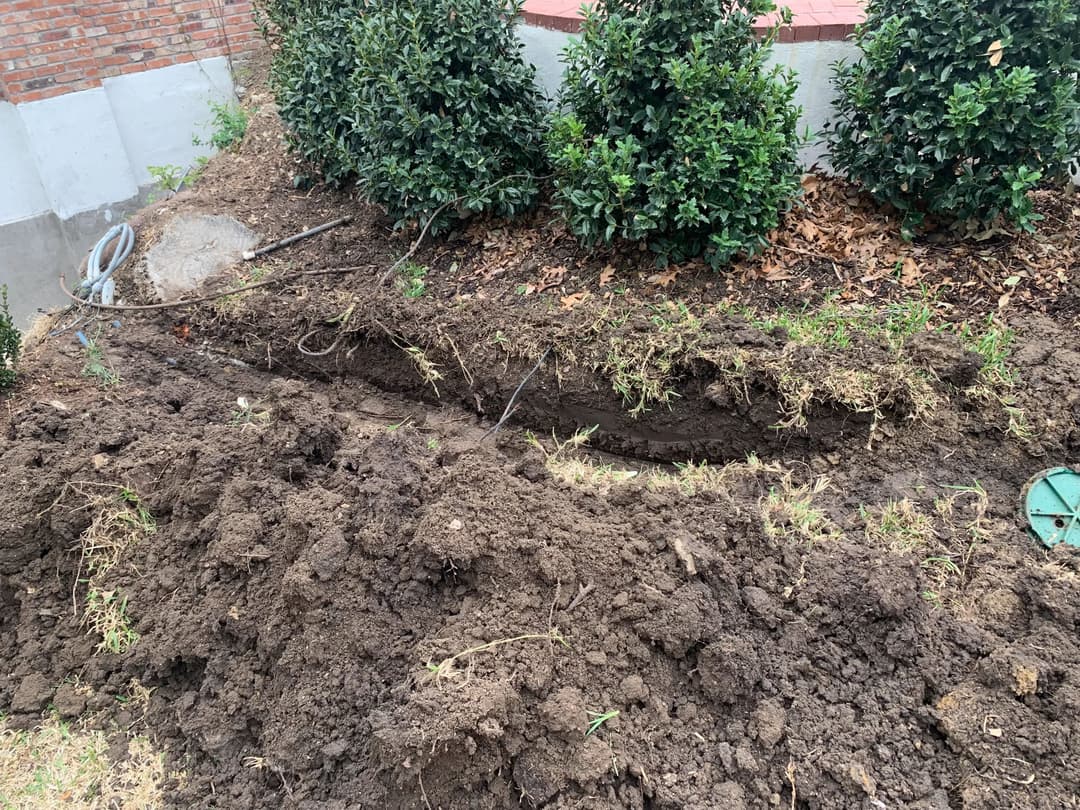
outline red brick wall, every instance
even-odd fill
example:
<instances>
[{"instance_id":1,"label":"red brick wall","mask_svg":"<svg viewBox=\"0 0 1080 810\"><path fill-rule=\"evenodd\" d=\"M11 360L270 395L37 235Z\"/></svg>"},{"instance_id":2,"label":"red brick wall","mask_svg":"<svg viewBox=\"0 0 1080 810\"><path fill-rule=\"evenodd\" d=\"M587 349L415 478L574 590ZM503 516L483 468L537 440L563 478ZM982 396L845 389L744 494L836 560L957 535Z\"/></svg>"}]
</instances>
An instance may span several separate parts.
<instances>
[{"instance_id":1,"label":"red brick wall","mask_svg":"<svg viewBox=\"0 0 1080 810\"><path fill-rule=\"evenodd\" d=\"M58 0L0 0L0 99L17 103L37 100L99 86L104 78L249 50L258 39L249 0L78 0L69 3Z\"/></svg>"}]
</instances>

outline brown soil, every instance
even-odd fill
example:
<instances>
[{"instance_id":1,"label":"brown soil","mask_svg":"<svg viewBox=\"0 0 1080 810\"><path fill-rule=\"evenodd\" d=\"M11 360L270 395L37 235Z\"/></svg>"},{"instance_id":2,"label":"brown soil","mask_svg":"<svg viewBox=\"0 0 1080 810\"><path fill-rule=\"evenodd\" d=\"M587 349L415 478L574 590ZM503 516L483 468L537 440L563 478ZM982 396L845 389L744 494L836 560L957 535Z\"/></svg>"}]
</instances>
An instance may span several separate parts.
<instances>
[{"instance_id":1,"label":"brown soil","mask_svg":"<svg viewBox=\"0 0 1080 810\"><path fill-rule=\"evenodd\" d=\"M809 254L777 271L780 251L721 277L684 267L665 278L635 251L589 257L540 214L522 226L477 223L419 253L427 289L415 300L379 276L409 245L342 191L295 192L271 109L263 103L241 152L216 162L200 185L140 217L143 245L179 209L231 213L273 239L352 210L355 221L267 259L270 276L318 268L359 267L335 276L291 276L288 284L197 307L135 315L93 331L121 382L101 388L81 374L85 357L69 331L32 348L5 409L0 457L0 708L15 725L32 726L48 703L71 717L87 710L149 734L169 752L171 807L426 808L1060 808L1080 806L1080 551L1043 549L1026 535L1016 512L1021 485L1040 468L1080 463L1080 361L1074 345L1077 294L1070 203L1046 195L1062 229L980 247L900 244L884 216L845 201L845 215L876 223L846 259L801 225L849 193L826 183L778 240ZM955 338L929 331L896 350L878 337L857 335L848 346L799 345L783 329L760 330L734 304L770 311L839 295L851 303L903 298L912 288L871 268L917 249L921 282L938 288L936 317L975 324L991 309L1018 334L1010 362L1023 373L1008 395L1029 426L1015 431L1000 400L972 391L981 363ZM156 519L156 533L130 546L97 584L125 595L138 641L124 654L99 653L81 621L86 589L80 549L96 515L85 493L102 484L127 486ZM674 396L633 416L613 384L612 353L660 376ZM597 454L528 440L521 427L562 439L594 423ZM153 691L144 717L116 702L134 678ZM505 428L489 432L545 349L550 350ZM568 268L551 290L518 294L557 267ZM776 426L803 392L805 425ZM296 341L312 330L311 348L334 348L320 358L302 354ZM678 472L651 462L714 461ZM425 381L413 348L441 374ZM883 518L896 508L915 539ZM89 699L72 700L72 681L90 689ZM609 263L620 280L599 285ZM619 712L586 734L599 714Z\"/></svg>"}]
</instances>

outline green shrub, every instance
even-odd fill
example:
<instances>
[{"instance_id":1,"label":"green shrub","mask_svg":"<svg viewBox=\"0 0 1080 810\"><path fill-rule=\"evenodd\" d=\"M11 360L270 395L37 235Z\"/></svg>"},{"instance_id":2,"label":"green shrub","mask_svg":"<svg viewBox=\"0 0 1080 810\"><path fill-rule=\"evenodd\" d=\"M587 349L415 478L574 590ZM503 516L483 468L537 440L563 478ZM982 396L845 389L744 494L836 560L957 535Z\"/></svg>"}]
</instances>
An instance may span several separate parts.
<instances>
[{"instance_id":1,"label":"green shrub","mask_svg":"<svg viewBox=\"0 0 1080 810\"><path fill-rule=\"evenodd\" d=\"M290 0L263 0L262 13L273 25L272 37L278 47L271 70L271 83L294 148L332 183L356 176L366 197L386 208L400 226L425 221L438 211L430 232L437 233L468 212L488 211L509 216L532 204L537 195L536 173L543 168L543 111L532 68L525 63L513 28L522 0L325 0L307 5Z\"/></svg>"},{"instance_id":2,"label":"green shrub","mask_svg":"<svg viewBox=\"0 0 1080 810\"><path fill-rule=\"evenodd\" d=\"M1027 194L1040 180L1063 174L1066 162L1080 150L1080 124L1076 72L1080 67L1080 12L1074 0L870 0L867 20L854 37L864 56L860 62L838 65L835 82L840 94L828 136L834 166L903 213L908 234L930 214L960 226L983 227L1001 217L1028 231L1038 219Z\"/></svg>"},{"instance_id":3,"label":"green shrub","mask_svg":"<svg viewBox=\"0 0 1080 810\"><path fill-rule=\"evenodd\" d=\"M384 206L400 226L427 220L445 205L430 229L435 234L469 212L487 211L510 216L529 206L538 194L534 174L543 167L543 113L532 67L526 64L513 28L522 0L387 0L369 5L356 24L356 126L353 147L362 190L369 199Z\"/></svg>"},{"instance_id":4,"label":"green shrub","mask_svg":"<svg viewBox=\"0 0 1080 810\"><path fill-rule=\"evenodd\" d=\"M617 238L648 242L663 262L704 255L715 268L739 255L760 250L799 190L797 110L793 105L794 81L790 71L765 66L774 35L759 40L751 30L755 18L774 9L769 0L599 0L584 19L581 39L567 48L565 86L548 143L556 173L556 201L574 233L586 243L610 243Z\"/></svg>"},{"instance_id":5,"label":"green shrub","mask_svg":"<svg viewBox=\"0 0 1080 810\"><path fill-rule=\"evenodd\" d=\"M318 167L327 181L336 184L355 172L355 116L354 77L357 61L352 32L363 2L359 0L299 4L277 0L266 4L264 12L277 28L270 34L276 47L270 73L270 83L292 147L308 162Z\"/></svg>"},{"instance_id":6,"label":"green shrub","mask_svg":"<svg viewBox=\"0 0 1080 810\"><path fill-rule=\"evenodd\" d=\"M21 341L21 336L15 325L8 308L8 295L6 285L0 285L0 389L11 387L15 383L16 373L14 367L20 353Z\"/></svg>"},{"instance_id":7,"label":"green shrub","mask_svg":"<svg viewBox=\"0 0 1080 810\"><path fill-rule=\"evenodd\" d=\"M253 0L253 10L255 19L265 37L273 39L277 35L285 33L295 25L299 19L310 14L322 14L337 7L345 5L341 0Z\"/></svg>"}]
</instances>

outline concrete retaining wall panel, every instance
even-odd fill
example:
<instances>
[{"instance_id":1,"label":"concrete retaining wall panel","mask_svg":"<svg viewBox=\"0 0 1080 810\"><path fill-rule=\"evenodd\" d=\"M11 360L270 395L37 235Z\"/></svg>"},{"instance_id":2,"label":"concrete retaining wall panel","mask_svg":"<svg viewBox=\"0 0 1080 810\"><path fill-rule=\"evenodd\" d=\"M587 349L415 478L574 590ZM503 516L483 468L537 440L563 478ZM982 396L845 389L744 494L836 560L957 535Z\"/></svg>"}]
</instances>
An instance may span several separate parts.
<instances>
[{"instance_id":1,"label":"concrete retaining wall panel","mask_svg":"<svg viewBox=\"0 0 1080 810\"><path fill-rule=\"evenodd\" d=\"M27 134L17 108L12 103L0 102L0 191L0 225L34 216L51 210L51 205L39 176L27 139Z\"/></svg>"},{"instance_id":2,"label":"concrete retaining wall panel","mask_svg":"<svg viewBox=\"0 0 1080 810\"><path fill-rule=\"evenodd\" d=\"M97 88L19 105L18 109L27 133L28 144L35 161L41 182L55 212L63 219L114 201L125 200L137 194L138 188L108 97L103 89Z\"/></svg>"},{"instance_id":3,"label":"concrete retaining wall panel","mask_svg":"<svg viewBox=\"0 0 1080 810\"><path fill-rule=\"evenodd\" d=\"M212 147L194 145L192 135L206 141L212 132L210 103L228 103L232 98L232 82L228 61L224 56L198 62L194 62L106 79L103 84L136 181L140 186L153 182L148 166L176 165L185 168L193 165L198 157L212 155Z\"/></svg>"}]
</instances>

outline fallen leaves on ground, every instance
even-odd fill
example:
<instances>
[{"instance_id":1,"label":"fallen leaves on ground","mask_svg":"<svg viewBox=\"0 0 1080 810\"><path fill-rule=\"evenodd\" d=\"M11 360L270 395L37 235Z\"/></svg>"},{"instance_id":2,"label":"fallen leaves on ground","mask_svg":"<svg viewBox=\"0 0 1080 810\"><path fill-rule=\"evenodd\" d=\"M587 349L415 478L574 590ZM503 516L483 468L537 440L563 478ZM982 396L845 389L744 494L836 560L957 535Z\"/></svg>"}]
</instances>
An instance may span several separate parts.
<instances>
[{"instance_id":1,"label":"fallen leaves on ground","mask_svg":"<svg viewBox=\"0 0 1080 810\"><path fill-rule=\"evenodd\" d=\"M589 293L586 291L579 292L564 296L560 299L563 311L568 311L572 310L577 306L589 298Z\"/></svg>"},{"instance_id":2,"label":"fallen leaves on ground","mask_svg":"<svg viewBox=\"0 0 1080 810\"><path fill-rule=\"evenodd\" d=\"M659 273L655 274L648 277L647 281L652 284L665 288L675 282L679 273L679 269L675 267L670 267Z\"/></svg>"},{"instance_id":3,"label":"fallen leaves on ground","mask_svg":"<svg viewBox=\"0 0 1080 810\"><path fill-rule=\"evenodd\" d=\"M562 283L568 271L565 266L549 266L541 269L541 274L539 280L530 284L526 285L526 294L540 293L557 286Z\"/></svg>"}]
</instances>

